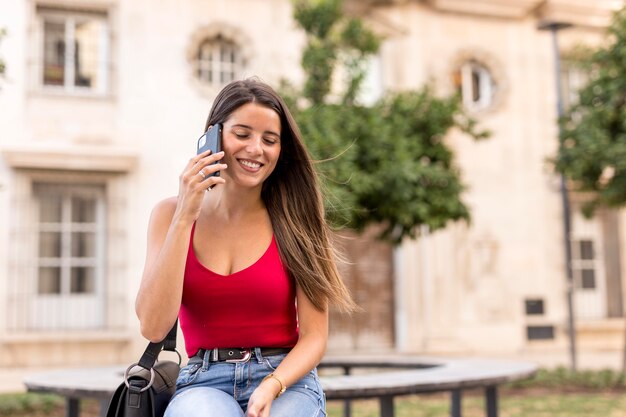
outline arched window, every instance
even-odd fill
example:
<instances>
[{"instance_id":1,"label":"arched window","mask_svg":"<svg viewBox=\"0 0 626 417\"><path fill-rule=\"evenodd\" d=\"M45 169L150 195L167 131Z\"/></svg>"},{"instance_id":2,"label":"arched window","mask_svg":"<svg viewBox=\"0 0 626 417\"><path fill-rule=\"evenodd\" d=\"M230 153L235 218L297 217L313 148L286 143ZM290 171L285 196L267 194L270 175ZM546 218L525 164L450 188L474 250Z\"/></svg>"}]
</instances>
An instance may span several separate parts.
<instances>
[{"instance_id":1,"label":"arched window","mask_svg":"<svg viewBox=\"0 0 626 417\"><path fill-rule=\"evenodd\" d=\"M464 106L470 110L482 110L492 106L497 87L490 70L484 65L474 60L470 60L463 63L454 73L453 77L455 86L461 95Z\"/></svg>"},{"instance_id":2,"label":"arched window","mask_svg":"<svg viewBox=\"0 0 626 417\"><path fill-rule=\"evenodd\" d=\"M216 87L220 87L240 77L243 69L244 62L240 47L233 41L225 38L218 34L216 37L204 40L199 44L196 61L196 76L200 82Z\"/></svg>"},{"instance_id":3,"label":"arched window","mask_svg":"<svg viewBox=\"0 0 626 417\"><path fill-rule=\"evenodd\" d=\"M245 28L234 26L225 22L214 21L209 25L200 27L192 32L186 53L192 84L204 95L212 98L223 86L232 81L244 78L246 74L246 68L254 60L254 40L247 35Z\"/></svg>"}]
</instances>

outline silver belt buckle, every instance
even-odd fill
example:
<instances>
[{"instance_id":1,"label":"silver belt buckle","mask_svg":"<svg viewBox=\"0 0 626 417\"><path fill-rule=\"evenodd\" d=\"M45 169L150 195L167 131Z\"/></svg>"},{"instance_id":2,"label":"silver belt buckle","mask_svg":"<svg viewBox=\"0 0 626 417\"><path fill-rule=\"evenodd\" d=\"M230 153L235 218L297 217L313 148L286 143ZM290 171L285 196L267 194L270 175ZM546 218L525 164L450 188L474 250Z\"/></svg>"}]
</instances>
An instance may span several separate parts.
<instances>
[{"instance_id":1,"label":"silver belt buckle","mask_svg":"<svg viewBox=\"0 0 626 417\"><path fill-rule=\"evenodd\" d=\"M249 361L251 357L251 350L249 349L242 349L238 352L243 353L243 358L239 359L226 359L225 362L232 363L240 363Z\"/></svg>"}]
</instances>

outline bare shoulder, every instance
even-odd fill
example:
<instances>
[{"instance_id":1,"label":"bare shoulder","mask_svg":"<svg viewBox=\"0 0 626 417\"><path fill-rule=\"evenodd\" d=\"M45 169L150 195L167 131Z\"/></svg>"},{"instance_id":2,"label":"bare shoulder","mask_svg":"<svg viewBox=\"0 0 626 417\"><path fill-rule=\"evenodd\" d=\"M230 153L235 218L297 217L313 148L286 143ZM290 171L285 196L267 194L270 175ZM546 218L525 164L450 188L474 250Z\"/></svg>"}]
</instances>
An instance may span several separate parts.
<instances>
[{"instance_id":1,"label":"bare shoulder","mask_svg":"<svg viewBox=\"0 0 626 417\"><path fill-rule=\"evenodd\" d=\"M160 201L155 205L152 211L151 218L151 223L162 224L170 224L176 209L177 203L177 196L173 196Z\"/></svg>"}]
</instances>

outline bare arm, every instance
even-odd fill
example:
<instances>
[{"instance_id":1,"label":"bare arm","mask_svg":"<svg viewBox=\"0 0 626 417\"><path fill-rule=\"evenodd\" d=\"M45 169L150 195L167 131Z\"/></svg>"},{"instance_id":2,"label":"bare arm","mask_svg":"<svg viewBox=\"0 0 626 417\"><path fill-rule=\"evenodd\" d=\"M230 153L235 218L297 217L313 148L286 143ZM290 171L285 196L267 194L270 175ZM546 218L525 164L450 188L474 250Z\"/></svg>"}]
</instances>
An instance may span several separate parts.
<instances>
[{"instance_id":1,"label":"bare arm","mask_svg":"<svg viewBox=\"0 0 626 417\"><path fill-rule=\"evenodd\" d=\"M141 324L141 334L149 340L155 342L162 340L175 321L179 311L182 296L183 278L187 251L193 222L185 222L173 219L176 206L176 199L170 199L157 204L152 213L148 229L148 238L146 260L141 283L136 300L136 312Z\"/></svg>"},{"instance_id":2,"label":"bare arm","mask_svg":"<svg viewBox=\"0 0 626 417\"><path fill-rule=\"evenodd\" d=\"M287 387L295 383L316 367L321 360L326 350L328 335L328 309L321 311L317 310L298 286L296 290L297 297L299 329L300 335L298 342L281 363L273 374ZM268 417L272 401L280 391L281 387L280 383L271 377L264 381L256 390L249 402L247 417Z\"/></svg>"},{"instance_id":3,"label":"bare arm","mask_svg":"<svg viewBox=\"0 0 626 417\"><path fill-rule=\"evenodd\" d=\"M212 156L207 152L191 159L180 177L179 197L164 200L154 208L149 223L146 259L141 284L137 295L135 307L141 326L141 334L153 343L163 339L176 320L181 305L184 272L193 222L198 218L206 188L210 185L225 182L221 177L208 177L211 172L227 168L224 164L209 165L223 157L222 152ZM206 179L197 173L201 169L205 170Z\"/></svg>"}]
</instances>

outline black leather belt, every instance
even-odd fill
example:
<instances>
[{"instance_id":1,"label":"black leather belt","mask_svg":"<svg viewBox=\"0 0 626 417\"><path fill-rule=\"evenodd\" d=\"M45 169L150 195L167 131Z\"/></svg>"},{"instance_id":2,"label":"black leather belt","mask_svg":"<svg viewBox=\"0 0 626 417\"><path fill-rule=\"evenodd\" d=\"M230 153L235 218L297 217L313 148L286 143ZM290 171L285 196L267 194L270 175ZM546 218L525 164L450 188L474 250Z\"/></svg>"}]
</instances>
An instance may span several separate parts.
<instances>
[{"instance_id":1,"label":"black leather belt","mask_svg":"<svg viewBox=\"0 0 626 417\"><path fill-rule=\"evenodd\" d=\"M209 362L247 362L255 351L255 349L247 348L217 348L208 350L209 353L208 358ZM262 356L269 356L288 353L291 349L289 348L260 348ZM207 351L207 349L200 349L196 355L197 357L204 358Z\"/></svg>"}]
</instances>

